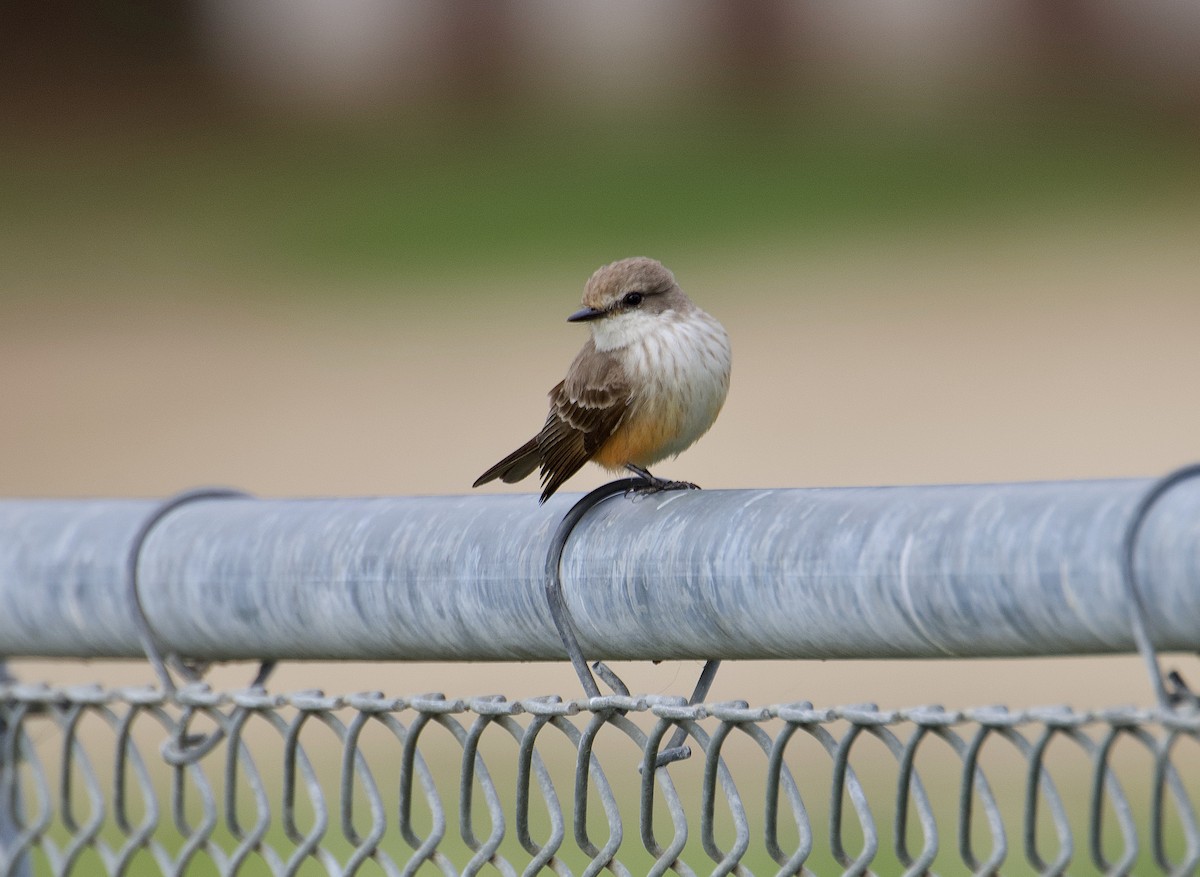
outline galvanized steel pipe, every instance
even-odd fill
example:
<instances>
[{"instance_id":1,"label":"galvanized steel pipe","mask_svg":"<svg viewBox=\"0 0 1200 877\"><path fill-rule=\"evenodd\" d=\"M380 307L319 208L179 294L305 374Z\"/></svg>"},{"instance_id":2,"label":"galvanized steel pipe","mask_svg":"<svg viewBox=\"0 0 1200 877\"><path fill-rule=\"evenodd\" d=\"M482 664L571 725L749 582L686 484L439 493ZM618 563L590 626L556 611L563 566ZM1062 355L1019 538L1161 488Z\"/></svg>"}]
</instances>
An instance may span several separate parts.
<instances>
[{"instance_id":1,"label":"galvanized steel pipe","mask_svg":"<svg viewBox=\"0 0 1200 877\"><path fill-rule=\"evenodd\" d=\"M902 658L1054 655L1132 651L1129 608L1120 573L1121 540L1130 515L1150 480L1019 484L682 492L612 499L590 512L575 530L561 562L565 595L587 656L607 659ZM558 496L542 507L529 495L476 495L443 497L286 500L226 499L196 502L174 510L151 530L140 555L141 598L148 620L163 644L183 655L212 659L559 660L564 654L544 600L543 566L551 533L576 496ZM0 500L0 654L8 656L131 657L142 653L124 587L129 543L158 503L144 500L21 500ZM1141 534L1136 560L1154 641L1162 650L1200 649L1200 482L1176 486L1154 506Z\"/></svg>"}]
</instances>

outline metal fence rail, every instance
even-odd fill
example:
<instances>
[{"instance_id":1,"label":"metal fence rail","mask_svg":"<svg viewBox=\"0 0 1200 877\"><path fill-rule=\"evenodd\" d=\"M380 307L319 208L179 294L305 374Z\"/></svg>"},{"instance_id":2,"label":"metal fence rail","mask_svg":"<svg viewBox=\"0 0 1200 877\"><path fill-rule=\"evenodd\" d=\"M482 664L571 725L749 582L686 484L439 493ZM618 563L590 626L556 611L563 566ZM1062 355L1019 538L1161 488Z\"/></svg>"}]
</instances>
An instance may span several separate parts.
<instances>
[{"instance_id":1,"label":"metal fence rail","mask_svg":"<svg viewBox=\"0 0 1200 877\"><path fill-rule=\"evenodd\" d=\"M1130 603L1122 579L1122 537L1131 514L1154 481L1125 480L997 485L680 492L644 497L617 497L592 510L572 533L561 563L564 594L587 656L607 659L812 658L1023 656L1131 651ZM544 597L545 559L554 527L575 497L556 497L542 508L528 496L477 496L298 501L224 498L179 507L153 526L137 559L140 605L167 650L208 659L561 660L564 654ZM0 624L0 652L10 656L131 657L144 653L126 585L129 546L159 503L127 500L0 500ZM1160 649L1200 649L1200 480L1191 480L1168 492L1149 514L1135 554L1151 632Z\"/></svg>"},{"instance_id":2,"label":"metal fence rail","mask_svg":"<svg viewBox=\"0 0 1200 877\"><path fill-rule=\"evenodd\" d=\"M414 698L390 698L374 693L329 698L313 691L277 697L257 690L220 695L195 686L171 702L154 690L9 686L0 692L6 729L0 793L11 817L2 857L4 874L465 874L730 873L829 874L1194 873L1200 861L1200 831L1194 806L1200 718L1125 709L1081 714L1063 708L1009 713L1003 707L950 712L934 707L885 712L866 706L819 709L805 702L757 708L738 703L691 706L667 698L611 697L587 701ZM647 770L674 727L686 728L696 754L691 760ZM182 755L181 740L209 725L224 729L222 739L197 760Z\"/></svg>"}]
</instances>

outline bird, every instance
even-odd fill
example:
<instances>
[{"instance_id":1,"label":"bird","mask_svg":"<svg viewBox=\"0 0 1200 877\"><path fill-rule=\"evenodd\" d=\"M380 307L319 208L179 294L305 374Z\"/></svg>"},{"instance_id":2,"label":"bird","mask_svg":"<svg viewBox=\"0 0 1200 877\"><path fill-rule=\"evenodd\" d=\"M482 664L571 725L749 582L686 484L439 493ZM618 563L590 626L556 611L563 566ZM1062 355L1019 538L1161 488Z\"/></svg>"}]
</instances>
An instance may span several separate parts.
<instances>
[{"instance_id":1,"label":"bird","mask_svg":"<svg viewBox=\"0 0 1200 877\"><path fill-rule=\"evenodd\" d=\"M613 471L629 470L650 490L696 487L688 482L665 481L650 474L649 467L687 449L713 425L725 401L730 383L731 345L723 325L688 299L671 271L651 257L631 257L597 268L586 284L579 309L566 318L568 322L587 324L591 334L559 383L549 391L549 413L539 433L480 475L473 488L497 479L507 483L517 483L539 469L542 487L539 503L545 503L558 488L589 461Z\"/></svg>"}]
</instances>

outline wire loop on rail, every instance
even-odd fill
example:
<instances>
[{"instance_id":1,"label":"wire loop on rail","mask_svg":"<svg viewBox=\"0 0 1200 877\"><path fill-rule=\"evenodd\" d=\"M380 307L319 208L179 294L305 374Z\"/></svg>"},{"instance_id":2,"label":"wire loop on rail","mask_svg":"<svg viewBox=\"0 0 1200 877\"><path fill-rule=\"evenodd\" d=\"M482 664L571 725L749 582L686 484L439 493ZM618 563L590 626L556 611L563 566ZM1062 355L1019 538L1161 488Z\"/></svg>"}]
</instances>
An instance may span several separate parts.
<instances>
[{"instance_id":1,"label":"wire loop on rail","mask_svg":"<svg viewBox=\"0 0 1200 877\"><path fill-rule=\"evenodd\" d=\"M667 482L670 486L663 489L647 478L639 476L612 481L591 491L575 503L560 522L553 536L546 563L545 590L553 621L587 697L601 697L600 691L585 659L563 594L561 572L561 558L571 533L588 511L611 497L643 490L698 489L696 485L686 482ZM687 730L681 725L675 732L667 746L659 753L654 763L655 769L690 756L692 750L684 744L687 737ZM721 662L715 659L706 662L688 703L694 705L702 702L708 694ZM601 661L596 661L591 667L617 695L629 695L629 689L615 673Z\"/></svg>"},{"instance_id":2,"label":"wire loop on rail","mask_svg":"<svg viewBox=\"0 0 1200 877\"><path fill-rule=\"evenodd\" d=\"M164 693L174 699L180 691L170 672L171 667L190 684L199 683L208 667L207 663L186 659L165 647L150 622L141 599L139 569L142 550L150 534L163 519L181 507L204 500L249 499L250 495L232 488L199 488L182 492L162 502L143 522L131 541L126 570L128 601L144 653L159 679ZM171 765L180 766L197 761L214 749L226 732L220 727L209 734L187 734L186 721L180 723L174 738L164 743L162 755ZM251 690L262 690L275 665L276 661L262 661L250 685Z\"/></svg>"},{"instance_id":3,"label":"wire loop on rail","mask_svg":"<svg viewBox=\"0 0 1200 877\"><path fill-rule=\"evenodd\" d=\"M1157 703L1162 709L1171 709L1186 705L1194 709L1200 708L1200 699L1190 689L1177 671L1172 671L1164 676L1158 656L1150 635L1147 610L1136 571L1135 556L1139 536L1150 512L1164 495L1180 483L1200 476L1200 463L1182 467L1170 473L1151 485L1132 512L1122 543L1122 577L1129 603L1132 632L1139 652L1146 666Z\"/></svg>"},{"instance_id":4,"label":"wire loop on rail","mask_svg":"<svg viewBox=\"0 0 1200 877\"><path fill-rule=\"evenodd\" d=\"M623 478L604 484L585 495L572 506L557 527L552 538L546 561L545 591L554 624L570 660L588 698L600 697L601 693L582 653L577 634L563 594L561 574L561 559L571 533L589 510L611 497L625 494L646 482L640 478ZM614 686L616 693L628 693L628 689L621 683L618 688L611 680L619 681L606 666L601 677Z\"/></svg>"}]
</instances>

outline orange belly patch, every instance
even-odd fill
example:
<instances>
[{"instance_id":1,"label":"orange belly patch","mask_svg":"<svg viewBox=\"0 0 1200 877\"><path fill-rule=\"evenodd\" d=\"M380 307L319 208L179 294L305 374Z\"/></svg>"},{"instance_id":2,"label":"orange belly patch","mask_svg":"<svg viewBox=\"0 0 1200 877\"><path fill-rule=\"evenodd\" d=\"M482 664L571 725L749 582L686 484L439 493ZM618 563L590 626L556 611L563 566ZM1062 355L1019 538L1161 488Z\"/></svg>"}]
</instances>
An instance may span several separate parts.
<instances>
[{"instance_id":1,"label":"orange belly patch","mask_svg":"<svg viewBox=\"0 0 1200 877\"><path fill-rule=\"evenodd\" d=\"M645 468L664 458L663 449L677 438L680 426L676 418L668 417L641 416L627 419L597 451L591 461L611 470L620 470L628 462Z\"/></svg>"}]
</instances>

